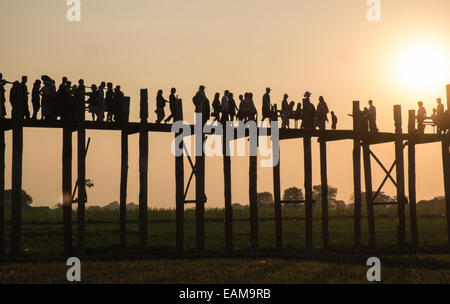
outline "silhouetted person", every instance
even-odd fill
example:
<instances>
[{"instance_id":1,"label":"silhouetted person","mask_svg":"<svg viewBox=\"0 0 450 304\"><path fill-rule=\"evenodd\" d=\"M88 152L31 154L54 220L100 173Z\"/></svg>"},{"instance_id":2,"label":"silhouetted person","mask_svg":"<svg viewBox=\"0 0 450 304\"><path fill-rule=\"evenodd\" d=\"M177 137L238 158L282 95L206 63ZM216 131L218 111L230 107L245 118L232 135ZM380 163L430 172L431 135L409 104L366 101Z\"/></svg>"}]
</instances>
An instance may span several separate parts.
<instances>
[{"instance_id":1,"label":"silhouetted person","mask_svg":"<svg viewBox=\"0 0 450 304\"><path fill-rule=\"evenodd\" d=\"M7 82L7 81L3 79L3 76L0 72L0 119L4 119L6 116L6 106L5 108L6 99L5 95L6 91L5 86Z\"/></svg>"},{"instance_id":2,"label":"silhouetted person","mask_svg":"<svg viewBox=\"0 0 450 304\"><path fill-rule=\"evenodd\" d=\"M205 98L206 100L205 88L202 84L199 88L199 89L193 98L193 101L195 109L195 113L202 113L202 108Z\"/></svg>"},{"instance_id":3,"label":"silhouetted person","mask_svg":"<svg viewBox=\"0 0 450 304\"><path fill-rule=\"evenodd\" d=\"M124 117L124 109L125 99L124 94L121 90L121 88L118 84L115 88L114 93L113 103L114 107L114 121L117 122L122 122L127 117Z\"/></svg>"},{"instance_id":4,"label":"silhouetted person","mask_svg":"<svg viewBox=\"0 0 450 304\"><path fill-rule=\"evenodd\" d=\"M432 109L432 113L430 117L432 121L434 126L437 127L437 134L440 134L440 128L438 126L437 110L438 109L434 108Z\"/></svg>"},{"instance_id":5,"label":"silhouetted person","mask_svg":"<svg viewBox=\"0 0 450 304\"><path fill-rule=\"evenodd\" d=\"M155 113L157 114L157 118L156 123L161 123L165 116L165 112L164 109L168 101L164 99L163 94L163 90L159 89L157 94L156 101L157 109L156 107Z\"/></svg>"},{"instance_id":6,"label":"silhouetted person","mask_svg":"<svg viewBox=\"0 0 450 304\"><path fill-rule=\"evenodd\" d=\"M243 105L244 99L244 97L241 93L239 96L240 103L239 104L237 115L237 119L240 121L244 120L244 115L243 113L245 109L245 105Z\"/></svg>"},{"instance_id":7,"label":"silhouetted person","mask_svg":"<svg viewBox=\"0 0 450 304\"><path fill-rule=\"evenodd\" d=\"M40 93L41 87L41 82L38 78L38 80L36 80L33 86L32 93L32 99L33 113L32 118L33 120L37 120L37 115L41 107L40 98L41 100L41 91ZM41 113L41 117L42 119L42 115Z\"/></svg>"},{"instance_id":8,"label":"silhouetted person","mask_svg":"<svg viewBox=\"0 0 450 304\"><path fill-rule=\"evenodd\" d=\"M30 115L28 103L28 96L29 94L27 86L27 80L28 80L27 76L22 76L22 80L20 84L22 89L22 94L23 110L23 114L25 119L30 119Z\"/></svg>"},{"instance_id":9,"label":"silhouetted person","mask_svg":"<svg viewBox=\"0 0 450 304\"><path fill-rule=\"evenodd\" d=\"M241 120L245 123L250 119L251 115L251 107L249 93L245 93L240 104L238 115Z\"/></svg>"},{"instance_id":10,"label":"silhouetted person","mask_svg":"<svg viewBox=\"0 0 450 304\"><path fill-rule=\"evenodd\" d=\"M49 115L49 110L51 101L51 97L52 91L50 79L43 76L42 78L41 78L43 82L43 86L41 90L41 97L42 95L41 104L41 119L43 120L47 120Z\"/></svg>"},{"instance_id":11,"label":"silhouetted person","mask_svg":"<svg viewBox=\"0 0 450 304\"><path fill-rule=\"evenodd\" d=\"M368 104L369 104L368 112L369 126L369 132L372 133L377 133L378 131L377 125L376 122L376 109L374 105L372 100L369 100Z\"/></svg>"},{"instance_id":12,"label":"silhouetted person","mask_svg":"<svg viewBox=\"0 0 450 304\"><path fill-rule=\"evenodd\" d=\"M212 103L212 107L213 111L211 116L214 117L214 121L219 121L220 119L221 108L220 95L218 92L216 92Z\"/></svg>"},{"instance_id":13,"label":"silhouetted person","mask_svg":"<svg viewBox=\"0 0 450 304\"><path fill-rule=\"evenodd\" d=\"M332 126L332 130L336 130L337 128L338 119L334 112L335 111L331 111Z\"/></svg>"},{"instance_id":14,"label":"silhouetted person","mask_svg":"<svg viewBox=\"0 0 450 304\"><path fill-rule=\"evenodd\" d=\"M426 118L426 110L424 106L422 101L419 101L418 104L419 109L416 117L417 119L418 130L417 131L418 134L424 134L425 126L424 122Z\"/></svg>"},{"instance_id":15,"label":"silhouetted person","mask_svg":"<svg viewBox=\"0 0 450 304\"><path fill-rule=\"evenodd\" d=\"M296 128L297 126L298 120L302 120L303 118L303 112L302 105L299 101L299 103L297 103L297 105L296 109L294 113L294 117L296 124Z\"/></svg>"},{"instance_id":16,"label":"silhouetted person","mask_svg":"<svg viewBox=\"0 0 450 304\"><path fill-rule=\"evenodd\" d=\"M56 110L57 116L60 116L62 120L63 119L69 119L71 115L72 110L71 103L71 95L70 97L71 84L67 79L66 77L63 77L62 82L59 87L58 89L57 96L58 100L56 105Z\"/></svg>"},{"instance_id":17,"label":"silhouetted person","mask_svg":"<svg viewBox=\"0 0 450 304\"><path fill-rule=\"evenodd\" d=\"M102 82L99 87L98 90L98 98L97 117L97 121L102 121L104 120L105 106L105 93L104 91L106 87L106 83L104 82Z\"/></svg>"},{"instance_id":18,"label":"silhouetted person","mask_svg":"<svg viewBox=\"0 0 450 304\"><path fill-rule=\"evenodd\" d=\"M271 117L271 103L270 94L271 90L270 88L266 88L266 92L263 96L262 103L262 115L261 124L265 119L267 117L270 123Z\"/></svg>"},{"instance_id":19,"label":"silhouetted person","mask_svg":"<svg viewBox=\"0 0 450 304\"><path fill-rule=\"evenodd\" d=\"M92 117L92 121L95 121L96 119L96 115L98 111L99 98L99 94L97 86L94 83L91 87L91 92L86 94L89 96L88 102L89 108L89 112L91 113Z\"/></svg>"},{"instance_id":20,"label":"silhouetted person","mask_svg":"<svg viewBox=\"0 0 450 304\"><path fill-rule=\"evenodd\" d=\"M23 109L22 110L23 104L23 88L20 82L19 81L15 81L12 86L10 90L9 100L12 107L12 119L15 120L20 119L18 118L23 119L23 112L21 116L20 113Z\"/></svg>"},{"instance_id":21,"label":"silhouetted person","mask_svg":"<svg viewBox=\"0 0 450 304\"><path fill-rule=\"evenodd\" d=\"M314 119L316 115L316 110L314 105L310 102L311 93L307 91L304 95L303 102L303 113L302 128L309 130L312 130L314 127Z\"/></svg>"},{"instance_id":22,"label":"silhouetted person","mask_svg":"<svg viewBox=\"0 0 450 304\"><path fill-rule=\"evenodd\" d=\"M84 117L85 111L85 103L86 89L83 78L78 81L78 85L74 93L75 101L75 108L76 110L74 116L76 120L83 119L80 117Z\"/></svg>"},{"instance_id":23,"label":"silhouetted person","mask_svg":"<svg viewBox=\"0 0 450 304\"><path fill-rule=\"evenodd\" d=\"M288 94L284 94L284 96L282 102L281 110L282 124L282 128L289 128L289 107L288 98Z\"/></svg>"},{"instance_id":24,"label":"silhouetted person","mask_svg":"<svg viewBox=\"0 0 450 304\"><path fill-rule=\"evenodd\" d=\"M113 118L113 96L114 98L113 84L110 82L108 82L107 85L107 89L105 99L105 110L107 113L107 122L112 122Z\"/></svg>"},{"instance_id":25,"label":"silhouetted person","mask_svg":"<svg viewBox=\"0 0 450 304\"><path fill-rule=\"evenodd\" d=\"M171 113L165 120L165 123L169 122L172 118L175 123L177 116L177 111L178 95L175 95L177 89L173 88L171 90L171 93L169 97L169 106Z\"/></svg>"},{"instance_id":26,"label":"silhouetted person","mask_svg":"<svg viewBox=\"0 0 450 304\"><path fill-rule=\"evenodd\" d=\"M221 100L221 121L223 124L227 121L229 120L229 106L228 99L229 91L227 90L225 90Z\"/></svg>"},{"instance_id":27,"label":"silhouetted person","mask_svg":"<svg viewBox=\"0 0 450 304\"><path fill-rule=\"evenodd\" d=\"M211 115L211 110L210 103L208 98L206 98L203 100L202 111L202 118L203 124L207 124L205 123L210 119Z\"/></svg>"},{"instance_id":28,"label":"silhouetted person","mask_svg":"<svg viewBox=\"0 0 450 304\"><path fill-rule=\"evenodd\" d=\"M328 122L328 116L329 110L327 105L322 95L319 98L319 102L317 106L316 116L317 118L317 125L321 131L326 129L326 122Z\"/></svg>"},{"instance_id":29,"label":"silhouetted person","mask_svg":"<svg viewBox=\"0 0 450 304\"><path fill-rule=\"evenodd\" d=\"M249 98L250 110L249 120L256 121L257 111L256 107L253 100L253 93L248 93Z\"/></svg>"},{"instance_id":30,"label":"silhouetted person","mask_svg":"<svg viewBox=\"0 0 450 304\"><path fill-rule=\"evenodd\" d=\"M228 95L229 114L230 120L230 121L234 121L234 119L237 114L238 109L236 103L234 99L234 97L233 93L230 92Z\"/></svg>"},{"instance_id":31,"label":"silhouetted person","mask_svg":"<svg viewBox=\"0 0 450 304\"><path fill-rule=\"evenodd\" d=\"M443 132L443 126L445 114L444 104L443 106L441 98L437 98L436 101L437 101L436 116L436 121L435 123L437 127L437 133L440 134Z\"/></svg>"}]
</instances>

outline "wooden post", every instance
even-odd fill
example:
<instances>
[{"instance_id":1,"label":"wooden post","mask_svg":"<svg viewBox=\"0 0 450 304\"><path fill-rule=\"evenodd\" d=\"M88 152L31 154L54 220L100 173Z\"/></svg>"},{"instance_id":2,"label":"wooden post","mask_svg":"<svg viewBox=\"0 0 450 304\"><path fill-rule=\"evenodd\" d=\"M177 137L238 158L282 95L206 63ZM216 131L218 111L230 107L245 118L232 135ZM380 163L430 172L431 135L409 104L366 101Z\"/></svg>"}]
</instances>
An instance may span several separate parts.
<instances>
[{"instance_id":1,"label":"wooden post","mask_svg":"<svg viewBox=\"0 0 450 304\"><path fill-rule=\"evenodd\" d=\"M12 116L12 160L12 191L11 214L11 252L12 256L18 256L21 252L21 242L22 208L22 179L23 145L23 113L22 94L22 90L18 89L17 95L17 99L13 105Z\"/></svg>"},{"instance_id":2,"label":"wooden post","mask_svg":"<svg viewBox=\"0 0 450 304\"><path fill-rule=\"evenodd\" d=\"M306 250L312 250L313 226L312 198L312 164L311 141L311 137L310 130L306 130L303 141L304 149L304 166L305 174L304 172L305 180L305 196L306 200L305 205L305 222L306 244Z\"/></svg>"},{"instance_id":3,"label":"wooden post","mask_svg":"<svg viewBox=\"0 0 450 304\"><path fill-rule=\"evenodd\" d=\"M121 132L121 167L120 190L120 246L122 249L126 247L126 219L127 197L127 190L128 168L128 132L124 127Z\"/></svg>"},{"instance_id":4,"label":"wooden post","mask_svg":"<svg viewBox=\"0 0 450 304\"><path fill-rule=\"evenodd\" d=\"M321 167L320 165L321 171L321 187L322 215L322 225L323 245L326 250L329 246L329 238L328 215L328 191L327 168L327 146L325 138L322 137L320 140L320 161Z\"/></svg>"},{"instance_id":5,"label":"wooden post","mask_svg":"<svg viewBox=\"0 0 450 304\"><path fill-rule=\"evenodd\" d=\"M280 158L279 156L278 163L273 163L273 176L274 198L274 206L275 224L276 242L276 246L277 250L282 250L282 215L281 196L280 173ZM275 139L271 135L272 142L272 146L273 154L277 153L280 155L280 143L275 141ZM274 124L278 124L278 118L277 105L274 105L274 114L271 123ZM275 153L275 149L279 150Z\"/></svg>"},{"instance_id":6,"label":"wooden post","mask_svg":"<svg viewBox=\"0 0 450 304\"><path fill-rule=\"evenodd\" d=\"M204 180L205 172L205 159L202 148L201 155L196 155L196 165L195 163L196 171L196 244L197 250L202 251L205 249L205 218L204 220L205 212L205 203L206 199L205 194L205 178ZM202 129L202 133L200 136L196 136L196 140L201 141L201 148L203 145L205 138Z\"/></svg>"},{"instance_id":7,"label":"wooden post","mask_svg":"<svg viewBox=\"0 0 450 304\"><path fill-rule=\"evenodd\" d=\"M78 98L82 99L78 104L78 120L77 143L77 173L78 177L77 180L78 192L77 215L78 243L78 253L83 256L85 249L85 205L87 200L85 183L86 177L86 133L84 125L85 117L84 94L83 92Z\"/></svg>"},{"instance_id":8,"label":"wooden post","mask_svg":"<svg viewBox=\"0 0 450 304\"><path fill-rule=\"evenodd\" d=\"M62 177L63 211L63 221L64 243L64 255L67 256L71 255L72 251L72 129L68 126L63 127L63 144L62 167Z\"/></svg>"},{"instance_id":9,"label":"wooden post","mask_svg":"<svg viewBox=\"0 0 450 304\"><path fill-rule=\"evenodd\" d=\"M231 187L231 168L230 147L229 142L227 139L227 129L225 124L223 127L222 143L223 149L223 159L224 181L224 188L225 210L225 247L227 252L232 252L233 248L233 228L232 223L233 217Z\"/></svg>"},{"instance_id":10,"label":"wooden post","mask_svg":"<svg viewBox=\"0 0 450 304\"><path fill-rule=\"evenodd\" d=\"M361 203L362 199L361 188L361 146L360 121L360 105L359 101L353 101L353 131L354 135L353 146L353 172L354 194L354 236L355 246L358 247L361 245Z\"/></svg>"},{"instance_id":11,"label":"wooden post","mask_svg":"<svg viewBox=\"0 0 450 304\"><path fill-rule=\"evenodd\" d=\"M376 245L375 230L375 223L373 203L372 176L371 167L370 150L369 138L368 125L366 121L365 123L360 125L360 133L364 134L363 143L363 160L364 164L365 186L365 192L368 222L369 242L369 246L374 249Z\"/></svg>"},{"instance_id":12,"label":"wooden post","mask_svg":"<svg viewBox=\"0 0 450 304\"><path fill-rule=\"evenodd\" d=\"M418 231L417 221L416 202L416 174L415 151L415 143L414 139L415 129L415 110L409 110L408 131L409 135L408 146L408 183L409 197L410 209L411 229L412 241L413 245L417 248L419 246Z\"/></svg>"},{"instance_id":13,"label":"wooden post","mask_svg":"<svg viewBox=\"0 0 450 304\"><path fill-rule=\"evenodd\" d=\"M250 230L251 246L252 250L256 250L259 246L258 241L258 217L257 194L257 159L256 152L252 153L253 148L251 148L251 153L249 161L249 189L250 211Z\"/></svg>"},{"instance_id":14,"label":"wooden post","mask_svg":"<svg viewBox=\"0 0 450 304\"><path fill-rule=\"evenodd\" d=\"M147 234L148 198L148 131L146 128L148 117L148 100L147 96L146 89L140 91L141 92L140 109L141 107L140 116L141 122L140 126L139 141L139 179L140 183L139 200L139 244L142 249L147 246Z\"/></svg>"},{"instance_id":15,"label":"wooden post","mask_svg":"<svg viewBox=\"0 0 450 304\"><path fill-rule=\"evenodd\" d=\"M443 168L444 181L445 195L446 209L447 227L448 239L449 247L450 245L450 168L449 170L450 162L450 158L449 147L450 141L448 133L447 135L443 135L446 137L442 140L442 146Z\"/></svg>"},{"instance_id":16,"label":"wooden post","mask_svg":"<svg viewBox=\"0 0 450 304\"><path fill-rule=\"evenodd\" d=\"M176 190L176 249L178 253L184 252L184 205L185 201L184 196L184 163L183 152L184 154L183 146L184 144L182 140L179 148L183 150L182 151L181 155L175 157L175 168ZM173 121L183 121L182 101L178 100L176 115ZM181 135L178 133L176 133L176 137Z\"/></svg>"},{"instance_id":17,"label":"wooden post","mask_svg":"<svg viewBox=\"0 0 450 304\"><path fill-rule=\"evenodd\" d=\"M5 254L5 205L4 201L5 187L5 132L2 128L0 131L0 257L3 257Z\"/></svg>"},{"instance_id":18,"label":"wooden post","mask_svg":"<svg viewBox=\"0 0 450 304\"><path fill-rule=\"evenodd\" d=\"M406 199L405 194L405 188L404 165L403 142L401 137L402 133L402 124L401 105L395 105L394 108L395 134L396 133L395 145L396 161L396 170L397 192L398 215L399 219L398 236L398 242L400 246L404 245L406 241L406 231L405 208Z\"/></svg>"}]
</instances>

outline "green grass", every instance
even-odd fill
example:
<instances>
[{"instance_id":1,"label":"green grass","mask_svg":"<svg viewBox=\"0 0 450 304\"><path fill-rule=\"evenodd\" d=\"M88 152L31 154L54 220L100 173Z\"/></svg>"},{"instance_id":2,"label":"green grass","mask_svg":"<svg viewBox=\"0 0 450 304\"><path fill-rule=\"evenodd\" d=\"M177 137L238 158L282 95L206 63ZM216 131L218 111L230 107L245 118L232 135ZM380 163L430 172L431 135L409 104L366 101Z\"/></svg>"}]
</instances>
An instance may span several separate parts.
<instances>
[{"instance_id":1,"label":"green grass","mask_svg":"<svg viewBox=\"0 0 450 304\"><path fill-rule=\"evenodd\" d=\"M364 283L366 270L365 261L370 256L382 256L384 282L405 283L450 283L450 256L448 248L446 218L441 210L420 210L418 219L420 247L417 254L407 248L399 249L397 245L397 208L376 208L376 228L377 250L371 251L365 247L358 250L354 248L353 209L330 210L329 225L331 248L326 251L322 249L321 217L319 208L314 209L313 239L314 251L310 252L305 251L305 232L304 209L283 209L283 253L275 251L275 224L272 210L259 209L259 251L250 250L250 234L249 208L233 210L233 240L234 252L232 258L225 253L224 211L219 209L206 210L206 253L200 253L195 251L195 210L185 210L185 256L177 255L175 251L175 210L149 210L148 223L148 249L138 250L138 211L127 211L127 250L119 250L119 211L88 210L86 214L86 256L82 257L85 282L207 283ZM22 240L23 256L19 260L7 257L0 264L0 282L64 282L66 267L61 254L63 245L62 232L62 210L41 210L25 209L23 213ZM362 243L368 244L367 219L363 211L362 228ZM10 245L10 217L7 211L7 252ZM76 248L76 212L74 212L73 239ZM407 219L407 242L410 243L410 223Z\"/></svg>"}]
</instances>

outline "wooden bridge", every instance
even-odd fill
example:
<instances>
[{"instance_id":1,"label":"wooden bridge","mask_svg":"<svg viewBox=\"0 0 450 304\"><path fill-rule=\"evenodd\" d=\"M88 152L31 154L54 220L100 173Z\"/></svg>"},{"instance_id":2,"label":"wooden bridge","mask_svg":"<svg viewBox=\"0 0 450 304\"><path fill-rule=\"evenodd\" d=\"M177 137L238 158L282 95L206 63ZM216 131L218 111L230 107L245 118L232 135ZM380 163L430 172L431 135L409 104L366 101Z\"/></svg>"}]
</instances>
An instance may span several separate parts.
<instances>
[{"instance_id":1,"label":"wooden bridge","mask_svg":"<svg viewBox=\"0 0 450 304\"><path fill-rule=\"evenodd\" d=\"M273 173L276 249L282 250L282 221L281 210L283 204L305 204L305 217L306 249L310 250L313 246L313 216L311 139L316 137L320 144L320 161L322 204L322 236L324 248L329 248L327 158L327 141L349 140L353 141L354 226L354 243L357 247L361 246L361 210L362 206L361 175L361 153L363 162L369 239L369 246L374 248L376 244L374 207L383 204L398 205L398 242L401 247L406 244L406 222L405 205L409 203L412 240L414 246L419 246L416 206L415 145L439 142L442 146L442 152L448 237L450 247L450 134L415 134L415 110L408 111L408 132L403 133L401 105L394 105L395 133L369 133L367 127L360 127L360 106L358 101L353 101L353 130L324 131L308 129L279 129L279 140L303 139L304 177L305 201L281 201L280 177L280 162L274 164ZM85 182L86 130L120 130L121 137L120 230L119 240L121 248L126 246L126 212L128 165L128 136L139 133L139 245L143 248L147 247L148 181L148 140L149 132L159 132L172 133L172 125L148 123L148 93L142 89L140 104L140 122L129 122L125 120L119 123L85 121L85 111L80 111L79 121L48 121L24 120L21 115L12 119L0 120L0 256L5 254L5 208L4 204L5 182L5 132L12 130L12 185L11 228L11 256L21 255L21 215L23 128L54 128L63 130L62 171L64 255L71 255L75 251L72 245L72 186L72 134L77 132L77 186L78 190L77 227L77 254L85 253L85 219L86 187ZM195 200L191 201L186 200L184 156L175 157L176 208L176 250L181 253L184 249L184 215L185 205L191 203L195 204L196 216L196 248L200 251L205 249L205 154L195 156L195 163L189 156L189 161L192 171L187 188L195 176ZM249 156L250 241L252 249L256 250L258 246L257 169L257 156ZM227 252L231 252L233 247L233 221L231 183L231 158L223 153L225 213L225 245ZM391 142L395 145L395 161L388 169L371 150L371 146ZM388 179L397 187L397 202L380 203L375 200ZM374 192L372 180L372 159L382 168L386 175L379 187ZM405 179L403 150L408 147L408 180ZM279 147L271 135L270 128L259 133L272 137L273 147ZM223 133L223 148L225 153L230 144ZM205 139L205 133L195 138L196 143L202 144ZM450 84L447 88L448 103L450 106ZM405 190L406 182L409 190L407 201ZM175 120L183 120L182 111ZM271 120L279 120L276 114ZM391 174L395 168L395 180ZM173 133L176 137L182 133Z\"/></svg>"}]
</instances>

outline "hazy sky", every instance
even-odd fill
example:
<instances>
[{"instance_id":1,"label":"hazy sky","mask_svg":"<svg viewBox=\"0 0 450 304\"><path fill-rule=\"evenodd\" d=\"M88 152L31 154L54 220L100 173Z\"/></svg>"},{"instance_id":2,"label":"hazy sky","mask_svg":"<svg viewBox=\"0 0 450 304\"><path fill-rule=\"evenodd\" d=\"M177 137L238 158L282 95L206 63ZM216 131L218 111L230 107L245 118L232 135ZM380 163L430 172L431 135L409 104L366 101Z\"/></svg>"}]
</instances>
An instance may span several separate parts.
<instances>
[{"instance_id":1,"label":"hazy sky","mask_svg":"<svg viewBox=\"0 0 450 304\"><path fill-rule=\"evenodd\" d=\"M162 88L166 97L173 85L184 100L185 120L193 122L192 98L199 84L205 84L210 101L215 93L229 89L237 95L247 91L254 92L256 106L260 109L262 95L266 86L272 87L272 101L280 103L284 92L298 103L305 90L312 91L314 103L321 94L339 117L339 129L350 129L353 121L346 115L351 112L352 100L360 100L365 107L368 99L373 99L377 108L379 129L393 132L393 104L402 104L406 132L407 110L414 107L421 98L430 113L437 97L445 98L445 83L450 83L450 17L450 0L382 0L382 18L380 22L370 22L365 18L368 8L365 0L284 0L276 1L260 0L228 1L206 0L121 0L82 0L82 22L69 23L66 19L66 0L1 0L0 5L0 23L1 33L0 70L8 81L28 75L31 83L42 74L49 74L59 83L62 76L68 76L73 82L83 77L88 85L108 81L121 85L125 93L132 97L131 120L138 120L139 88L149 88L151 120L155 119L154 111L156 91ZM62 130L25 129L24 136L23 188L32 195L36 204L53 205L61 201L61 152ZM120 168L120 132L87 131L92 140L87 160L87 177L94 180L95 188L88 190L89 203L101 204L119 200ZM174 159L170 152L171 134L150 134L149 182L149 207L174 207ZM443 194L441 154L439 143L417 147L417 199L424 199ZM338 198L348 201L353 191L351 162L352 141L329 143L328 154L329 183L339 189ZM303 156L301 139L282 143L281 163L282 189L293 186L303 187ZM222 159L207 159L206 193L209 199L208 207L223 207L223 176ZM232 202L248 203L248 157L232 158ZM138 202L138 136L130 137L128 202ZM272 191L272 169L259 169L258 191ZM389 167L394 157L394 144L386 144L372 148ZM320 184L318 145L313 142L314 184ZM10 188L11 135L8 131L6 188ZM374 163L374 189L384 177ZM390 184L385 190L390 194L395 194ZM189 173L186 162L186 180Z\"/></svg>"}]
</instances>

